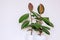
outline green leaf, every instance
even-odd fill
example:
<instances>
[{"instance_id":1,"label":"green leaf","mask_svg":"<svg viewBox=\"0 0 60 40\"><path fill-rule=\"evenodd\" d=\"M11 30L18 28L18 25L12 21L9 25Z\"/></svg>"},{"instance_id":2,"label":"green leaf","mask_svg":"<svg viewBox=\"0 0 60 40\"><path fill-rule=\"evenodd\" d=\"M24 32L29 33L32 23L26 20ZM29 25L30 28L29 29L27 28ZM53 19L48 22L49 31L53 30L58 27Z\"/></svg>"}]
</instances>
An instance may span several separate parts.
<instances>
[{"instance_id":1,"label":"green leaf","mask_svg":"<svg viewBox=\"0 0 60 40\"><path fill-rule=\"evenodd\" d=\"M38 30L35 26L31 26L33 30L34 29L35 31L39 31Z\"/></svg>"},{"instance_id":2,"label":"green leaf","mask_svg":"<svg viewBox=\"0 0 60 40\"><path fill-rule=\"evenodd\" d=\"M23 22L25 20L29 17L29 14L26 14L22 15L19 19L19 23Z\"/></svg>"},{"instance_id":3,"label":"green leaf","mask_svg":"<svg viewBox=\"0 0 60 40\"><path fill-rule=\"evenodd\" d=\"M40 18L36 18L34 19L41 20L42 20L42 18L46 18L48 20L50 19L47 17L40 17Z\"/></svg>"},{"instance_id":4,"label":"green leaf","mask_svg":"<svg viewBox=\"0 0 60 40\"><path fill-rule=\"evenodd\" d=\"M42 16L42 20L48 25L52 27L54 27L54 25L48 20L50 19L44 18Z\"/></svg>"},{"instance_id":5,"label":"green leaf","mask_svg":"<svg viewBox=\"0 0 60 40\"><path fill-rule=\"evenodd\" d=\"M41 21L43 19L41 18L34 18Z\"/></svg>"},{"instance_id":6,"label":"green leaf","mask_svg":"<svg viewBox=\"0 0 60 40\"><path fill-rule=\"evenodd\" d=\"M42 17L44 18L48 20L49 20L49 17Z\"/></svg>"},{"instance_id":7,"label":"green leaf","mask_svg":"<svg viewBox=\"0 0 60 40\"><path fill-rule=\"evenodd\" d=\"M33 11L32 10L33 16L35 16L37 19L40 15L39 14Z\"/></svg>"},{"instance_id":8,"label":"green leaf","mask_svg":"<svg viewBox=\"0 0 60 40\"><path fill-rule=\"evenodd\" d=\"M46 28L42 27L42 31L49 35L50 35L50 33Z\"/></svg>"},{"instance_id":9,"label":"green leaf","mask_svg":"<svg viewBox=\"0 0 60 40\"><path fill-rule=\"evenodd\" d=\"M45 26L41 26L44 28L48 30L50 30L50 28Z\"/></svg>"},{"instance_id":10,"label":"green leaf","mask_svg":"<svg viewBox=\"0 0 60 40\"><path fill-rule=\"evenodd\" d=\"M29 23L28 19L27 21L23 22L21 29L26 28L28 27Z\"/></svg>"},{"instance_id":11,"label":"green leaf","mask_svg":"<svg viewBox=\"0 0 60 40\"><path fill-rule=\"evenodd\" d=\"M41 28L41 25L38 23L33 23L35 24L31 24L37 29Z\"/></svg>"},{"instance_id":12,"label":"green leaf","mask_svg":"<svg viewBox=\"0 0 60 40\"><path fill-rule=\"evenodd\" d=\"M31 23L30 28L31 26L33 30L34 29L35 31L39 31L38 30L34 25L36 23Z\"/></svg>"}]
</instances>

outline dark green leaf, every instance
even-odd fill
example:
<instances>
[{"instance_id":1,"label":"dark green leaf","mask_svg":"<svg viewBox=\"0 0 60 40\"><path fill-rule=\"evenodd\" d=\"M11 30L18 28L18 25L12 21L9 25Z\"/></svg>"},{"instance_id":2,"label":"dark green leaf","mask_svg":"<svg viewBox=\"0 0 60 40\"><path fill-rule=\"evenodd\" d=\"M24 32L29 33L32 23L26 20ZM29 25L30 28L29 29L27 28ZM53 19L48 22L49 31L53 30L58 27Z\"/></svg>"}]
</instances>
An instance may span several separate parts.
<instances>
[{"instance_id":1,"label":"dark green leaf","mask_svg":"<svg viewBox=\"0 0 60 40\"><path fill-rule=\"evenodd\" d=\"M42 16L42 20L48 25L52 27L54 27L54 25L48 20L50 19L44 18Z\"/></svg>"},{"instance_id":2,"label":"dark green leaf","mask_svg":"<svg viewBox=\"0 0 60 40\"><path fill-rule=\"evenodd\" d=\"M35 29L33 30L38 31L38 29L33 25L36 23L32 23L31 25L32 29Z\"/></svg>"},{"instance_id":3,"label":"dark green leaf","mask_svg":"<svg viewBox=\"0 0 60 40\"><path fill-rule=\"evenodd\" d=\"M38 31L38 30L35 26L32 25L32 27L31 25L32 29L36 30L34 31Z\"/></svg>"},{"instance_id":4,"label":"dark green leaf","mask_svg":"<svg viewBox=\"0 0 60 40\"><path fill-rule=\"evenodd\" d=\"M42 27L42 31L49 35L50 35L50 33L46 28Z\"/></svg>"},{"instance_id":5,"label":"dark green leaf","mask_svg":"<svg viewBox=\"0 0 60 40\"><path fill-rule=\"evenodd\" d=\"M23 22L21 29L26 28L28 27L29 23L28 19L27 21Z\"/></svg>"},{"instance_id":6,"label":"dark green leaf","mask_svg":"<svg viewBox=\"0 0 60 40\"><path fill-rule=\"evenodd\" d=\"M35 23L31 25L35 26L34 27L38 29L42 27L41 26L39 23Z\"/></svg>"},{"instance_id":7,"label":"dark green leaf","mask_svg":"<svg viewBox=\"0 0 60 40\"><path fill-rule=\"evenodd\" d=\"M34 18L41 21L43 19L41 18Z\"/></svg>"},{"instance_id":8,"label":"dark green leaf","mask_svg":"<svg viewBox=\"0 0 60 40\"><path fill-rule=\"evenodd\" d=\"M23 21L29 17L29 14L25 14L19 18L19 23L23 22Z\"/></svg>"},{"instance_id":9,"label":"dark green leaf","mask_svg":"<svg viewBox=\"0 0 60 40\"><path fill-rule=\"evenodd\" d=\"M41 26L44 28L48 30L50 30L50 28L45 26Z\"/></svg>"},{"instance_id":10,"label":"dark green leaf","mask_svg":"<svg viewBox=\"0 0 60 40\"><path fill-rule=\"evenodd\" d=\"M42 17L44 18L48 20L49 20L49 17Z\"/></svg>"},{"instance_id":11,"label":"dark green leaf","mask_svg":"<svg viewBox=\"0 0 60 40\"><path fill-rule=\"evenodd\" d=\"M39 14L33 11L32 10L33 15L37 18L40 16Z\"/></svg>"}]
</instances>

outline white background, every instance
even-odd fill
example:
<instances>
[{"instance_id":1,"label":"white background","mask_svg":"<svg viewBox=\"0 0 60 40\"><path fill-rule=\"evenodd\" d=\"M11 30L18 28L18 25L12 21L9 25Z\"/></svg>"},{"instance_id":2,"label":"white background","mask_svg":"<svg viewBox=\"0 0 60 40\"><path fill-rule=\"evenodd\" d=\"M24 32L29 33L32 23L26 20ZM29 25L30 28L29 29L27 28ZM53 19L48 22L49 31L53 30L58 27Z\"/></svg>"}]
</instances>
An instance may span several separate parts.
<instances>
[{"instance_id":1,"label":"white background","mask_svg":"<svg viewBox=\"0 0 60 40\"><path fill-rule=\"evenodd\" d=\"M34 5L34 9L37 13L37 9L36 9L39 4L42 3L45 7L45 11L43 15L41 16L48 16L53 24L54 24L54 28L53 28L50 30L51 34L51 35L47 37L47 40L60 40L60 0L0 0L0 40L25 40L24 37L26 33L24 32L26 31L22 31L21 28L20 24L18 22L19 17L25 13L29 12L28 7L28 3L30 2Z\"/></svg>"}]
</instances>

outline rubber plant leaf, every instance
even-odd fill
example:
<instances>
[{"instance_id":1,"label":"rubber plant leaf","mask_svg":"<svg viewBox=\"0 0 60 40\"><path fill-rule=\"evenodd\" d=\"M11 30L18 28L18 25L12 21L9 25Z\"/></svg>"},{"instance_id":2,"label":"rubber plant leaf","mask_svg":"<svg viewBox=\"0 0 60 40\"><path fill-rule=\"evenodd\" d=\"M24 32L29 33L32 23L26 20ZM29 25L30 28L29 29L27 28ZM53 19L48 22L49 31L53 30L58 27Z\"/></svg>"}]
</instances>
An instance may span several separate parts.
<instances>
[{"instance_id":1,"label":"rubber plant leaf","mask_svg":"<svg viewBox=\"0 0 60 40\"><path fill-rule=\"evenodd\" d=\"M41 16L40 18L36 18L34 19L41 20L42 20L42 18ZM46 18L48 20L50 19L47 17L42 17L44 18Z\"/></svg>"},{"instance_id":2,"label":"rubber plant leaf","mask_svg":"<svg viewBox=\"0 0 60 40\"><path fill-rule=\"evenodd\" d=\"M49 17L42 17L44 18L48 20L49 20Z\"/></svg>"},{"instance_id":3,"label":"rubber plant leaf","mask_svg":"<svg viewBox=\"0 0 60 40\"><path fill-rule=\"evenodd\" d=\"M29 14L26 14L22 15L19 19L19 23L23 22L25 20L29 17Z\"/></svg>"},{"instance_id":4,"label":"rubber plant leaf","mask_svg":"<svg viewBox=\"0 0 60 40\"><path fill-rule=\"evenodd\" d=\"M39 31L38 30L34 25L34 23L31 23L30 28L31 26L33 30L34 29L35 31Z\"/></svg>"},{"instance_id":5,"label":"rubber plant leaf","mask_svg":"<svg viewBox=\"0 0 60 40\"><path fill-rule=\"evenodd\" d=\"M50 33L46 28L42 27L42 31L49 35L50 35Z\"/></svg>"},{"instance_id":6,"label":"rubber plant leaf","mask_svg":"<svg viewBox=\"0 0 60 40\"><path fill-rule=\"evenodd\" d=\"M40 4L37 9L39 14L43 14L45 9L44 8L43 4Z\"/></svg>"},{"instance_id":7,"label":"rubber plant leaf","mask_svg":"<svg viewBox=\"0 0 60 40\"><path fill-rule=\"evenodd\" d=\"M26 28L28 27L29 23L29 21L27 20L24 22L23 23L21 29Z\"/></svg>"},{"instance_id":8,"label":"rubber plant leaf","mask_svg":"<svg viewBox=\"0 0 60 40\"><path fill-rule=\"evenodd\" d=\"M54 27L54 25L48 20L50 19L44 18L42 16L42 20L48 25L52 27Z\"/></svg>"},{"instance_id":9,"label":"rubber plant leaf","mask_svg":"<svg viewBox=\"0 0 60 40\"><path fill-rule=\"evenodd\" d=\"M33 11L32 10L33 16L35 16L37 19L40 15L39 14Z\"/></svg>"},{"instance_id":10,"label":"rubber plant leaf","mask_svg":"<svg viewBox=\"0 0 60 40\"><path fill-rule=\"evenodd\" d=\"M50 30L50 28L46 26L41 26L44 28L48 30Z\"/></svg>"},{"instance_id":11,"label":"rubber plant leaf","mask_svg":"<svg viewBox=\"0 0 60 40\"><path fill-rule=\"evenodd\" d=\"M41 28L41 25L38 23L33 23L35 24L31 24L37 29Z\"/></svg>"}]
</instances>

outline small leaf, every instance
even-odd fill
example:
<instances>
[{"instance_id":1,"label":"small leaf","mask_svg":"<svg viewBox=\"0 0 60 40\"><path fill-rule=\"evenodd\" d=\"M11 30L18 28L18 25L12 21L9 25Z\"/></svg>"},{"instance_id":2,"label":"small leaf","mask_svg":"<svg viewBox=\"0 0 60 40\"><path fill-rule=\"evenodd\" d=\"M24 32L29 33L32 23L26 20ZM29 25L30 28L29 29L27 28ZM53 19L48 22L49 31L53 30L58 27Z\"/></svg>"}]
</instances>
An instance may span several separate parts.
<instances>
[{"instance_id":1,"label":"small leaf","mask_svg":"<svg viewBox=\"0 0 60 40\"><path fill-rule=\"evenodd\" d=\"M43 19L41 18L34 18L41 21Z\"/></svg>"},{"instance_id":2,"label":"small leaf","mask_svg":"<svg viewBox=\"0 0 60 40\"><path fill-rule=\"evenodd\" d=\"M42 20L42 18L46 18L48 20L50 19L47 17L40 17L40 18L36 18L34 19L41 20Z\"/></svg>"},{"instance_id":3,"label":"small leaf","mask_svg":"<svg viewBox=\"0 0 60 40\"><path fill-rule=\"evenodd\" d=\"M28 6L28 10L29 8L30 12L33 10L33 6L32 3L29 3Z\"/></svg>"},{"instance_id":4,"label":"small leaf","mask_svg":"<svg viewBox=\"0 0 60 40\"><path fill-rule=\"evenodd\" d=\"M19 18L19 23L23 22L25 20L29 17L29 14L25 14Z\"/></svg>"},{"instance_id":5,"label":"small leaf","mask_svg":"<svg viewBox=\"0 0 60 40\"><path fill-rule=\"evenodd\" d=\"M49 35L50 35L50 32L46 29L43 27L42 26L42 31Z\"/></svg>"},{"instance_id":6,"label":"small leaf","mask_svg":"<svg viewBox=\"0 0 60 40\"><path fill-rule=\"evenodd\" d=\"M50 30L50 28L45 26L41 26L44 28L48 30Z\"/></svg>"},{"instance_id":7,"label":"small leaf","mask_svg":"<svg viewBox=\"0 0 60 40\"><path fill-rule=\"evenodd\" d=\"M44 8L43 4L40 4L37 9L39 14L43 14L45 9Z\"/></svg>"},{"instance_id":8,"label":"small leaf","mask_svg":"<svg viewBox=\"0 0 60 40\"><path fill-rule=\"evenodd\" d=\"M27 21L23 22L21 29L26 28L28 27L29 23L28 19Z\"/></svg>"},{"instance_id":9,"label":"small leaf","mask_svg":"<svg viewBox=\"0 0 60 40\"><path fill-rule=\"evenodd\" d=\"M38 18L40 15L37 13L33 11L32 10L33 15Z\"/></svg>"},{"instance_id":10,"label":"small leaf","mask_svg":"<svg viewBox=\"0 0 60 40\"><path fill-rule=\"evenodd\" d=\"M42 20L48 25L52 27L54 27L54 25L48 20L50 19L44 18L42 16Z\"/></svg>"}]
</instances>

